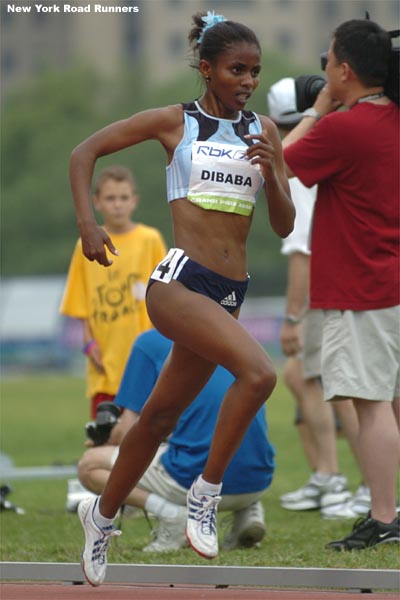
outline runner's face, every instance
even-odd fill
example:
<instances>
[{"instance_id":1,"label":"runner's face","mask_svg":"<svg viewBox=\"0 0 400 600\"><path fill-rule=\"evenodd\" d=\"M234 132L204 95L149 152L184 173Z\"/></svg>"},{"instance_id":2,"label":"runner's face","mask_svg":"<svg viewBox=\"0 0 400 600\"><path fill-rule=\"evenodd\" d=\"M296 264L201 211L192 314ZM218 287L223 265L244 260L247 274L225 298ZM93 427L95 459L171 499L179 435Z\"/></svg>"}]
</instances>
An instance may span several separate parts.
<instances>
[{"instance_id":1,"label":"runner's face","mask_svg":"<svg viewBox=\"0 0 400 600\"><path fill-rule=\"evenodd\" d=\"M207 61L201 61L203 63L201 70L202 74L211 77L204 97L205 101L216 102L222 116L231 116L242 110L259 84L259 76L261 68L260 59L260 51L255 44L243 42L234 44L219 55L214 64L207 63Z\"/></svg>"}]
</instances>

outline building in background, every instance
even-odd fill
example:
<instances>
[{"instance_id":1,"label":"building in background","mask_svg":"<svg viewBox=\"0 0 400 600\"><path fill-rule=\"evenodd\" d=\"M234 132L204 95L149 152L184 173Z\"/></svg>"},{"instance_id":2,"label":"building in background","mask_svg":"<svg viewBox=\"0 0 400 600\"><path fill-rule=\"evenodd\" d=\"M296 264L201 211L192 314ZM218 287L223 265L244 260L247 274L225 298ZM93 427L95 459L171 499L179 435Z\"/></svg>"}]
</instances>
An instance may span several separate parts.
<instances>
[{"instance_id":1,"label":"building in background","mask_svg":"<svg viewBox=\"0 0 400 600\"><path fill-rule=\"evenodd\" d=\"M255 30L264 48L284 53L297 65L318 64L320 51L325 50L332 31L339 23L352 18L363 18L367 9L372 19L389 29L398 28L400 8L397 0L151 0L76 0L40 3L46 8L59 7L61 12L37 12L35 6L38 2L30 0L1 1L1 74L3 90L7 91L16 83L31 78L44 67L63 69L75 61L92 65L105 74L113 73L117 66L140 64L144 66L144 75L150 83L170 79L190 61L186 36L190 26L191 16L194 12L212 10L225 14L228 18L242 22ZM95 12L95 6L100 6L105 10L111 10L115 7L138 7L138 12L115 13L111 12ZM90 12L63 12L66 4L76 8L90 8ZM23 12L22 7L32 8L29 12ZM19 6L22 12L15 12Z\"/></svg>"}]
</instances>

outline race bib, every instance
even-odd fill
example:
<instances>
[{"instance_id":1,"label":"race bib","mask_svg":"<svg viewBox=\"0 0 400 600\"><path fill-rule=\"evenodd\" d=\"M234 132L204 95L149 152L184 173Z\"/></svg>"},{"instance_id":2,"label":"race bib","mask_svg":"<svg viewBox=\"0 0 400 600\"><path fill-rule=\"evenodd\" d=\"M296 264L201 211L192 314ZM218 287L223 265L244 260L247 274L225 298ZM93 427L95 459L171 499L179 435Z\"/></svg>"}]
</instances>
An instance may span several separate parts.
<instances>
[{"instance_id":1,"label":"race bib","mask_svg":"<svg viewBox=\"0 0 400 600\"><path fill-rule=\"evenodd\" d=\"M174 276L176 278L188 258L184 256L184 250L177 248L171 248L166 256L155 268L150 278L154 280L160 281L168 284Z\"/></svg>"},{"instance_id":2,"label":"race bib","mask_svg":"<svg viewBox=\"0 0 400 600\"><path fill-rule=\"evenodd\" d=\"M192 145L192 164L187 199L205 209L234 213L247 216L251 214L254 208L257 194L264 182L259 165L253 165L247 160L246 155L247 146L241 146L205 141L195 141Z\"/></svg>"}]
</instances>

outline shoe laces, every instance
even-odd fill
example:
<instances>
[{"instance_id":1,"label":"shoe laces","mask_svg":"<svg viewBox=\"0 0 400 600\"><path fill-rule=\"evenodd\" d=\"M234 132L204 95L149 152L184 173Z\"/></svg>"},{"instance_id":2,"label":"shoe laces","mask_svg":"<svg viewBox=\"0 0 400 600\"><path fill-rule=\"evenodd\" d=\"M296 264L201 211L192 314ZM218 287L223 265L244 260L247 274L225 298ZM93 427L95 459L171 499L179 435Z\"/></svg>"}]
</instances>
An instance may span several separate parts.
<instances>
[{"instance_id":1,"label":"shoe laces","mask_svg":"<svg viewBox=\"0 0 400 600\"><path fill-rule=\"evenodd\" d=\"M220 496L203 496L196 509L195 510L192 504L192 517L196 520L201 522L201 529L203 534L208 535L212 535L216 533L216 510L219 502L221 498Z\"/></svg>"},{"instance_id":2,"label":"shoe laces","mask_svg":"<svg viewBox=\"0 0 400 600\"><path fill-rule=\"evenodd\" d=\"M369 521L371 520L371 513L369 512L366 516L362 516L357 519L354 524L352 530L352 532L356 532L358 530L362 529L365 524Z\"/></svg>"},{"instance_id":3,"label":"shoe laces","mask_svg":"<svg viewBox=\"0 0 400 600\"><path fill-rule=\"evenodd\" d=\"M107 548L111 538L115 536L120 536L122 532L119 530L115 529L113 525L110 526L102 529L101 530L103 534L99 539L95 541L93 545L92 556L92 561L95 561L102 565L105 563L106 558L106 554Z\"/></svg>"}]
</instances>

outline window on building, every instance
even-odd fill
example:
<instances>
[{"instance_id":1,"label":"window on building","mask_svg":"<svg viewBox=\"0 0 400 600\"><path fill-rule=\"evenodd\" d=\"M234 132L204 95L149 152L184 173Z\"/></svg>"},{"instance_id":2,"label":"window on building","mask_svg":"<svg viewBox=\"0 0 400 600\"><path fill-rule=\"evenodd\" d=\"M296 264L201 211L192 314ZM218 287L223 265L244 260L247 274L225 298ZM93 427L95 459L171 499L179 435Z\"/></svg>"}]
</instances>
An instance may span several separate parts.
<instances>
[{"instance_id":1,"label":"window on building","mask_svg":"<svg viewBox=\"0 0 400 600\"><path fill-rule=\"evenodd\" d=\"M287 9L291 8L293 4L293 0L275 0L275 4L281 9L287 10Z\"/></svg>"},{"instance_id":2,"label":"window on building","mask_svg":"<svg viewBox=\"0 0 400 600\"><path fill-rule=\"evenodd\" d=\"M7 5L6 3L1 3L1 20L3 24L9 26L10 23L13 19L14 14L12 12L8 12Z\"/></svg>"},{"instance_id":3,"label":"window on building","mask_svg":"<svg viewBox=\"0 0 400 600\"><path fill-rule=\"evenodd\" d=\"M2 72L5 77L10 76L15 70L17 65L17 61L13 52L9 50L3 50L1 57L1 68Z\"/></svg>"},{"instance_id":4,"label":"window on building","mask_svg":"<svg viewBox=\"0 0 400 600\"><path fill-rule=\"evenodd\" d=\"M337 0L323 0L319 5L322 17L328 19L333 19L339 16L340 7L338 4Z\"/></svg>"},{"instance_id":5,"label":"window on building","mask_svg":"<svg viewBox=\"0 0 400 600\"><path fill-rule=\"evenodd\" d=\"M124 19L125 27L125 47L127 55L131 58L137 60L141 58L141 53L143 46L143 41L142 36L143 30L143 26L141 23L139 18L135 18L131 19Z\"/></svg>"},{"instance_id":6,"label":"window on building","mask_svg":"<svg viewBox=\"0 0 400 600\"><path fill-rule=\"evenodd\" d=\"M47 23L49 14L45 12L35 10L35 11L31 12L31 16L35 26L38 27L42 27Z\"/></svg>"},{"instance_id":7,"label":"window on building","mask_svg":"<svg viewBox=\"0 0 400 600\"><path fill-rule=\"evenodd\" d=\"M400 7L397 1L393 1L391 5L392 8L393 22L398 24L400 17ZM398 27L397 25L396 30Z\"/></svg>"},{"instance_id":8,"label":"window on building","mask_svg":"<svg viewBox=\"0 0 400 600\"><path fill-rule=\"evenodd\" d=\"M276 35L276 43L280 50L287 52L292 51L295 47L295 37L292 31L286 30L279 30Z\"/></svg>"}]
</instances>

